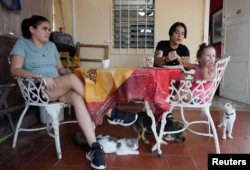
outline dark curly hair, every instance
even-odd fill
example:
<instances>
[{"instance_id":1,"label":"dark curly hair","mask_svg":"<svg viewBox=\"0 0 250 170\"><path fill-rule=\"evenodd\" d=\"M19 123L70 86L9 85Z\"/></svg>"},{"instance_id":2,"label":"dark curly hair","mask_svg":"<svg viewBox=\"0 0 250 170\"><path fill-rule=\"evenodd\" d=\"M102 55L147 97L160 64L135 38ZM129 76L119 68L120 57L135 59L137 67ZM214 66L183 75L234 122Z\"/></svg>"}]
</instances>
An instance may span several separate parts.
<instances>
[{"instance_id":1,"label":"dark curly hair","mask_svg":"<svg viewBox=\"0 0 250 170\"><path fill-rule=\"evenodd\" d=\"M21 28L23 37L29 39L31 38L31 33L29 29L30 25L31 26L36 29L38 25L39 25L43 22L47 22L49 23L48 19L42 16L37 15L33 15L32 17L24 19L21 24Z\"/></svg>"}]
</instances>

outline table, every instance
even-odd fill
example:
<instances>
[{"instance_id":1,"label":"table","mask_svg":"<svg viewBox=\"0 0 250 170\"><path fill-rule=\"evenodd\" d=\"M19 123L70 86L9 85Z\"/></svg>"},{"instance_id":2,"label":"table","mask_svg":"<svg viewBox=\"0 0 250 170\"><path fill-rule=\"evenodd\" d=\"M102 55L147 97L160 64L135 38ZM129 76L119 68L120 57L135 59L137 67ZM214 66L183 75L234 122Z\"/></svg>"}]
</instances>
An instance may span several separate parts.
<instances>
[{"instance_id":1,"label":"table","mask_svg":"<svg viewBox=\"0 0 250 170\"><path fill-rule=\"evenodd\" d=\"M100 125L105 114L110 108L114 107L116 103L127 103L131 101L138 100L147 101L151 107L155 108L154 116L156 117L156 121L160 120L163 113L169 109L168 103L166 103L166 99L169 93L169 80L175 78L181 78L183 77L181 69L157 68L90 68L78 68L74 70L74 74L81 79L85 86L84 93L85 98L87 107L93 120L96 125Z\"/></svg>"}]
</instances>

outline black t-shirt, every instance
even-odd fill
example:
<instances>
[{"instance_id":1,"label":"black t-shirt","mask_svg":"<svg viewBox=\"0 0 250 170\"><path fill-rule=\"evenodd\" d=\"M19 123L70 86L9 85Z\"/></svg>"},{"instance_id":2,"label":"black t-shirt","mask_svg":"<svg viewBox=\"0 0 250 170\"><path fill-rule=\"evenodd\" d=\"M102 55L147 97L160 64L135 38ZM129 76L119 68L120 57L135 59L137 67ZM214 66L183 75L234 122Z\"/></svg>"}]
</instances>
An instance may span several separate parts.
<instances>
[{"instance_id":1,"label":"black t-shirt","mask_svg":"<svg viewBox=\"0 0 250 170\"><path fill-rule=\"evenodd\" d=\"M188 49L185 45L181 44L179 44L177 49L175 49L171 48L170 43L170 41L161 41L157 44L156 51L159 50L163 51L163 56L167 56L169 52L176 50L177 54L182 57L183 56L190 56L189 50ZM179 65L179 63L176 58L176 60L171 61L166 63L166 65L170 65L172 66Z\"/></svg>"}]
</instances>

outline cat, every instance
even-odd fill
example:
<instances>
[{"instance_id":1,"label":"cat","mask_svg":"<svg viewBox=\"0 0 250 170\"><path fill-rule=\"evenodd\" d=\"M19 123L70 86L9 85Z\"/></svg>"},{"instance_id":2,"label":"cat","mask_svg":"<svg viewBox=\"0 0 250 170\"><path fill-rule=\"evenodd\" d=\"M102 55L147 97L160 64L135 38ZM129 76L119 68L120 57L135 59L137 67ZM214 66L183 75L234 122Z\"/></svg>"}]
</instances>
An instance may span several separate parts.
<instances>
[{"instance_id":1,"label":"cat","mask_svg":"<svg viewBox=\"0 0 250 170\"><path fill-rule=\"evenodd\" d=\"M105 136L100 135L96 137L97 142L99 142L101 146L102 145L104 154L105 153L115 153L118 155L128 155L130 154L137 155L140 153L137 150L139 146L138 145L138 139L136 138L128 138L118 139L114 137L108 136L109 135ZM86 151L88 151L89 147L87 141L81 137L81 133L80 132L76 132L73 138L73 142L77 145L81 147Z\"/></svg>"},{"instance_id":2,"label":"cat","mask_svg":"<svg viewBox=\"0 0 250 170\"><path fill-rule=\"evenodd\" d=\"M233 138L232 133L233 126L236 118L236 113L235 108L231 105L233 104L227 103L225 104L224 104L223 108L225 112L224 112L222 116L222 120L220 124L219 123L218 127L222 127L223 125L223 132L222 139L226 139L226 130L228 133L228 138Z\"/></svg>"},{"instance_id":3,"label":"cat","mask_svg":"<svg viewBox=\"0 0 250 170\"><path fill-rule=\"evenodd\" d=\"M145 133L150 133L152 132L151 127L152 121L150 117L148 116L146 112L140 112L136 114L138 114L138 117L136 121L133 125L134 130L136 131L138 136L137 138L142 138L143 142L147 144L150 142L145 138ZM166 118L167 122L164 128L164 132L171 131L179 130L183 128L181 123L173 118L172 113L168 114ZM179 140L183 142L185 141L185 136L186 138L185 132L179 132L181 133L169 134L165 135L163 138L163 139L168 140ZM160 131L161 123L160 121L156 126L156 130L159 132Z\"/></svg>"}]
</instances>

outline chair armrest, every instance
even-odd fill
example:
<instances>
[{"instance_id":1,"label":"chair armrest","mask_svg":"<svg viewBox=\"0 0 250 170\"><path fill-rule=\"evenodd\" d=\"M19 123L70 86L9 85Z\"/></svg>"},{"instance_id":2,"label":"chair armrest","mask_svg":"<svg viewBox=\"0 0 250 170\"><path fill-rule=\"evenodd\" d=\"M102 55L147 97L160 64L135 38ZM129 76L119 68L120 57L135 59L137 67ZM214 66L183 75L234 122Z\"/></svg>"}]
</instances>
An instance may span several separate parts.
<instances>
[{"instance_id":1,"label":"chair armrest","mask_svg":"<svg viewBox=\"0 0 250 170\"><path fill-rule=\"evenodd\" d=\"M26 102L28 102L31 104L45 104L49 103L49 99L48 95L44 92L44 90L46 86L46 81L42 78L21 77L20 77L15 77L16 81L17 80L19 87Z\"/></svg>"}]
</instances>

